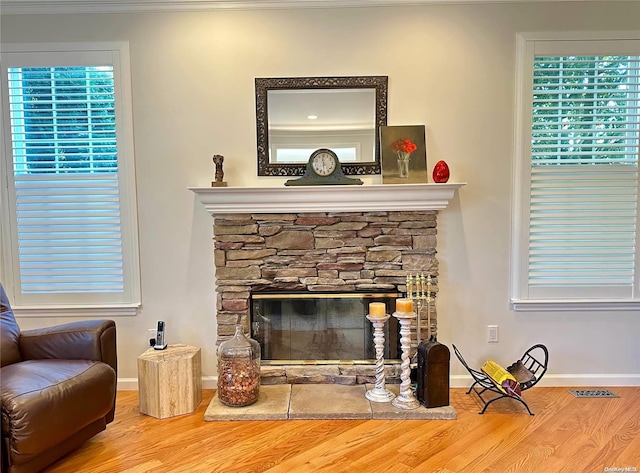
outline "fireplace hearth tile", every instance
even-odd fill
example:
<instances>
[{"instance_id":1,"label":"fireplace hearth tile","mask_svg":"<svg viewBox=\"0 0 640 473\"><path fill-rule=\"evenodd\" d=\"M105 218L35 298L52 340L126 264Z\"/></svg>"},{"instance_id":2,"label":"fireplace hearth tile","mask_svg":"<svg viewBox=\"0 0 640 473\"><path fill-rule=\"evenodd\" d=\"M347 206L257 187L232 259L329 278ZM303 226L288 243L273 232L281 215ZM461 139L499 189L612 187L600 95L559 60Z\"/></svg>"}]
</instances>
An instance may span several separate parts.
<instances>
[{"instance_id":1,"label":"fireplace hearth tile","mask_svg":"<svg viewBox=\"0 0 640 473\"><path fill-rule=\"evenodd\" d=\"M261 385L259 400L251 406L233 408L221 405L216 394L207 408L204 417L204 421L251 421L296 419L300 420L349 419L414 420L457 420L457 413L453 406L426 409L423 405L416 409L408 410L397 409L389 403L370 402L365 397L365 391L374 388L374 384L348 386L332 384L280 384L278 385ZM387 384L386 388L396 394L399 392L399 384Z\"/></svg>"},{"instance_id":2,"label":"fireplace hearth tile","mask_svg":"<svg viewBox=\"0 0 640 473\"><path fill-rule=\"evenodd\" d=\"M289 411L289 419L371 419L372 413L370 403L364 396L366 391L364 385L313 384L293 384L291 392L291 399Z\"/></svg>"},{"instance_id":3,"label":"fireplace hearth tile","mask_svg":"<svg viewBox=\"0 0 640 473\"><path fill-rule=\"evenodd\" d=\"M240 420L286 420L288 416L289 402L291 390L291 385L287 384L275 385L261 386L258 401L251 405L243 407L231 407L225 406L220 403L216 392L205 413L204 418L205 421Z\"/></svg>"},{"instance_id":4,"label":"fireplace hearth tile","mask_svg":"<svg viewBox=\"0 0 640 473\"><path fill-rule=\"evenodd\" d=\"M405 410L396 408L390 403L371 402L373 414L372 419L386 419L419 420L423 419L438 420L453 420L457 419L457 413L453 406L448 406L433 408L428 408L421 406L416 409ZM386 384L386 388L397 396L399 393L399 384ZM365 386L367 390L373 389L376 385L370 384Z\"/></svg>"}]
</instances>

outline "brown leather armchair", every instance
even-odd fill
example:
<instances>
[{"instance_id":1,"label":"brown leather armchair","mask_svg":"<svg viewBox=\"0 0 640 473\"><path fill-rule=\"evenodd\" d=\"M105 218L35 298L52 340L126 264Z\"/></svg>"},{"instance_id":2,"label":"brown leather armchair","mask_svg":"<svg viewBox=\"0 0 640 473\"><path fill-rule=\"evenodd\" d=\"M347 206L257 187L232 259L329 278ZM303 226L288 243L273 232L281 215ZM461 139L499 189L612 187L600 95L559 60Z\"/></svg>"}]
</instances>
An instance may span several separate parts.
<instances>
[{"instance_id":1,"label":"brown leather armchair","mask_svg":"<svg viewBox=\"0 0 640 473\"><path fill-rule=\"evenodd\" d=\"M27 473L38 472L68 453L105 428L114 418L115 408L117 363L115 322L108 320L81 321L40 329L20 331L4 290L0 284L1 347L0 372L2 426L2 473Z\"/></svg>"}]
</instances>

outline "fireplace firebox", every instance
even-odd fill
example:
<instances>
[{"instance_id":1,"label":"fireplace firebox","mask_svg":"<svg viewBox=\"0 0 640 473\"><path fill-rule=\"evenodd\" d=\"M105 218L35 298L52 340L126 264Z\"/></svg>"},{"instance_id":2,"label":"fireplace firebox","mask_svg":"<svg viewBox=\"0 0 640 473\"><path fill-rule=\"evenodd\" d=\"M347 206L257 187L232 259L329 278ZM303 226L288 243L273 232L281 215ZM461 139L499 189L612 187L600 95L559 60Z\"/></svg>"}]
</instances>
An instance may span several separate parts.
<instances>
[{"instance_id":1,"label":"fireplace firebox","mask_svg":"<svg viewBox=\"0 0 640 473\"><path fill-rule=\"evenodd\" d=\"M373 340L371 323L366 319L370 302L384 302L390 315L395 309L395 299L402 296L400 293L308 293L294 292L292 293L255 293L251 295L251 329L253 338L260 342L263 362L271 361L278 363L284 361L339 363L358 361L375 360L375 350ZM385 359L400 359L398 320L392 317L385 326Z\"/></svg>"}]
</instances>

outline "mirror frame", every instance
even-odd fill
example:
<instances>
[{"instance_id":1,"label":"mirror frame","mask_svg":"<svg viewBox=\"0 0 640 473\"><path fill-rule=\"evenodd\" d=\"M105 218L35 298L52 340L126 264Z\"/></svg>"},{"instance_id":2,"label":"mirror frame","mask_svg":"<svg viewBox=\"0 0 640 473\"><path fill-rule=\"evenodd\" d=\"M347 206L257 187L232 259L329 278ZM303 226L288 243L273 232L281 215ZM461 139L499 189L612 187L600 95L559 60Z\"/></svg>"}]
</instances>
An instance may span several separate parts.
<instances>
[{"instance_id":1,"label":"mirror frame","mask_svg":"<svg viewBox=\"0 0 640 473\"><path fill-rule=\"evenodd\" d=\"M354 76L352 77L306 77L284 78L255 78L257 144L257 160L258 176L300 176L304 174L306 167L306 163L296 164L273 164L269 162L268 116L267 92L271 90L294 89L342 89L371 88L375 89L376 112L375 123L375 160L359 163L341 163L343 172L348 175L381 174L379 127L387 125L387 110L388 76Z\"/></svg>"}]
</instances>

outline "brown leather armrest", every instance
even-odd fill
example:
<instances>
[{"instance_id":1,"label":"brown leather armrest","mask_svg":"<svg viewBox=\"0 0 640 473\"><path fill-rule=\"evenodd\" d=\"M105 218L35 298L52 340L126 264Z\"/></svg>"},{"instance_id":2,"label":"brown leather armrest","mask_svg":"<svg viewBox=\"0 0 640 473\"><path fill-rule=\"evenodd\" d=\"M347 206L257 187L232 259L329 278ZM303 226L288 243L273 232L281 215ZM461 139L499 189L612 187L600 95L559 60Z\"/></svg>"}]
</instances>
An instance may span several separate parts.
<instances>
[{"instance_id":1,"label":"brown leather armrest","mask_svg":"<svg viewBox=\"0 0 640 473\"><path fill-rule=\"evenodd\" d=\"M115 321L110 320L86 320L48 327L22 331L19 340L20 349L23 359L79 359L101 361L107 363L117 372L116 333Z\"/></svg>"}]
</instances>

